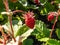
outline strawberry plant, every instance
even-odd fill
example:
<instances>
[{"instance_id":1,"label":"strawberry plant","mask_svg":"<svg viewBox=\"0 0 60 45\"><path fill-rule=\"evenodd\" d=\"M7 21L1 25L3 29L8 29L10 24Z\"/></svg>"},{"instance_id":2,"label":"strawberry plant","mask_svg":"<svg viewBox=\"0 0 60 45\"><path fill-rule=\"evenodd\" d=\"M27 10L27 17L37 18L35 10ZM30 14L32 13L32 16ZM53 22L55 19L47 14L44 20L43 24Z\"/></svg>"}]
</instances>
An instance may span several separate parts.
<instances>
[{"instance_id":1,"label":"strawberry plant","mask_svg":"<svg viewBox=\"0 0 60 45\"><path fill-rule=\"evenodd\" d=\"M0 45L60 45L60 0L1 0L0 3Z\"/></svg>"}]
</instances>

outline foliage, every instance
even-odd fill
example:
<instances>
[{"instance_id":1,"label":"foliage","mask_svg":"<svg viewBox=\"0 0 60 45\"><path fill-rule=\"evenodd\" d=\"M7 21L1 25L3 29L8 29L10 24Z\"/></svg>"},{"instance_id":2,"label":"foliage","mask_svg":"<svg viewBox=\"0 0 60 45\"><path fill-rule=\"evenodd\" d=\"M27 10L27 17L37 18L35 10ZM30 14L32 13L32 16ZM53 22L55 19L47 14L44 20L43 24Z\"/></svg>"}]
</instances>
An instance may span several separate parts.
<instances>
[{"instance_id":1,"label":"foliage","mask_svg":"<svg viewBox=\"0 0 60 45\"><path fill-rule=\"evenodd\" d=\"M41 42L43 43L39 45L59 45L60 43L60 0L39 0L39 3L38 4L34 3L34 0L16 0L16 2L15 2L12 0L13 1L9 0L8 0L8 7L7 8L6 9L7 3L5 2L4 4L4 1L5 1L7 0L2 0L0 2L0 25L1 27L2 25L3 29L0 27L0 33L1 31L0 35L1 33L0 37L3 41L5 35L6 38L6 35L9 35L9 39L14 39L15 41L14 37L15 38L24 34L30 29L26 24L25 21L26 21L23 16L24 14L27 15L26 13L29 11L34 13L33 17L35 18L35 23L34 24L36 25L33 25L35 27L31 30L34 30L30 33L32 34L28 33L29 34L31 35L28 36L33 35L34 38L35 35L36 38L34 39L36 39L40 42ZM33 44L34 42L33 38L32 39L28 39L27 35L26 37L27 37L22 43L22 45L35 45ZM51 15L51 11L52 12L56 13L52 15L55 16L50 20L52 21L48 21L48 17L50 13ZM8 8L9 6L9 9L12 11L10 11L7 9ZM32 26L32 24L28 26L32 27L30 26ZM5 41L5 43L3 42L4 45L6 43L7 44ZM49 18L51 18L50 16ZM3 34L4 32L4 36ZM6 39L4 40L6 41ZM5 4L6 3L6 6ZM28 16L27 17L28 19ZM31 17L32 19L32 16Z\"/></svg>"}]
</instances>

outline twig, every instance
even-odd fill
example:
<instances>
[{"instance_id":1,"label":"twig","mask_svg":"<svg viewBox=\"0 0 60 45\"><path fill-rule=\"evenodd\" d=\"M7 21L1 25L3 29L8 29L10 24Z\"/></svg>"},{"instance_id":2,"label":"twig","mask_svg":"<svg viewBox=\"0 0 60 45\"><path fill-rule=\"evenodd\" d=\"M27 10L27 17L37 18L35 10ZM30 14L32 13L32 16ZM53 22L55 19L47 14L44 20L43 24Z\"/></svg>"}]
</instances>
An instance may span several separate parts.
<instances>
[{"instance_id":1,"label":"twig","mask_svg":"<svg viewBox=\"0 0 60 45\"><path fill-rule=\"evenodd\" d=\"M6 11L8 12L9 11L8 0L3 0L3 2L5 6Z\"/></svg>"},{"instance_id":2,"label":"twig","mask_svg":"<svg viewBox=\"0 0 60 45\"><path fill-rule=\"evenodd\" d=\"M52 34L54 30L55 25L58 19L58 17L60 14L60 9L57 11L58 15L57 13L55 21L52 27L52 29L50 33L50 39L52 36Z\"/></svg>"},{"instance_id":3,"label":"twig","mask_svg":"<svg viewBox=\"0 0 60 45\"><path fill-rule=\"evenodd\" d=\"M16 41L14 37L14 32L12 26L12 15L10 15L12 14L8 15L8 20L9 20L12 33L12 38L14 39L15 43ZM10 12L8 4L8 0L3 0L3 2L5 6L7 12Z\"/></svg>"},{"instance_id":4,"label":"twig","mask_svg":"<svg viewBox=\"0 0 60 45\"><path fill-rule=\"evenodd\" d=\"M3 44L6 45L7 36L6 38L5 34L3 30L3 28L0 24L0 33L1 31L3 38L4 36L4 40Z\"/></svg>"},{"instance_id":5,"label":"twig","mask_svg":"<svg viewBox=\"0 0 60 45\"><path fill-rule=\"evenodd\" d=\"M12 33L12 37L16 43L16 41L14 37L14 32L12 26L12 16L8 16L8 20L9 20Z\"/></svg>"},{"instance_id":6,"label":"twig","mask_svg":"<svg viewBox=\"0 0 60 45\"><path fill-rule=\"evenodd\" d=\"M12 12L14 13L13 14L17 12L25 12L21 10L16 10Z\"/></svg>"},{"instance_id":7,"label":"twig","mask_svg":"<svg viewBox=\"0 0 60 45\"><path fill-rule=\"evenodd\" d=\"M60 15L56 16L56 19L52 27L52 29L50 33L50 39L54 30L55 25L58 19L58 16Z\"/></svg>"}]
</instances>

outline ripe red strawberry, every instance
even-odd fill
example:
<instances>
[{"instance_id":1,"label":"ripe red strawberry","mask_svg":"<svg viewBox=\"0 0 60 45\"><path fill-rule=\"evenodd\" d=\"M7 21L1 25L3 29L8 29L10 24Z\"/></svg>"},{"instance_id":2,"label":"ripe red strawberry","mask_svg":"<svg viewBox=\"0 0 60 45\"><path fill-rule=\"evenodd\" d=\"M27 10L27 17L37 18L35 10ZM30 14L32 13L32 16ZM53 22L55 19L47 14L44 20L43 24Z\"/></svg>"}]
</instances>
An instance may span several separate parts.
<instances>
[{"instance_id":1,"label":"ripe red strawberry","mask_svg":"<svg viewBox=\"0 0 60 45\"><path fill-rule=\"evenodd\" d=\"M25 23L29 28L33 29L35 24L35 20L33 14L33 12L29 12L23 15L25 19Z\"/></svg>"},{"instance_id":2,"label":"ripe red strawberry","mask_svg":"<svg viewBox=\"0 0 60 45\"><path fill-rule=\"evenodd\" d=\"M34 0L34 3L39 4L39 0Z\"/></svg>"},{"instance_id":3,"label":"ripe red strawberry","mask_svg":"<svg viewBox=\"0 0 60 45\"><path fill-rule=\"evenodd\" d=\"M52 21L54 19L54 15L53 14L49 14L48 17L48 21Z\"/></svg>"}]
</instances>

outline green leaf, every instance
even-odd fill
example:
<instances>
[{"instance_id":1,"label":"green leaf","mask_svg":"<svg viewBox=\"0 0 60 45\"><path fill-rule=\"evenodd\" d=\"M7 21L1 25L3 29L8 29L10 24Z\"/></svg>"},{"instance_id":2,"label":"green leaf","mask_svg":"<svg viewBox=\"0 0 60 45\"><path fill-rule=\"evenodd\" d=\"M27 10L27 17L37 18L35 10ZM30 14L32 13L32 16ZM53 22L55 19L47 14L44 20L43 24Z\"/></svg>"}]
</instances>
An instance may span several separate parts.
<instances>
[{"instance_id":1,"label":"green leaf","mask_svg":"<svg viewBox=\"0 0 60 45\"><path fill-rule=\"evenodd\" d=\"M3 0L0 0L0 12L4 11L4 7Z\"/></svg>"},{"instance_id":2,"label":"green leaf","mask_svg":"<svg viewBox=\"0 0 60 45\"><path fill-rule=\"evenodd\" d=\"M31 34L34 30L35 29L30 29L28 30L20 36L22 38L20 38L22 42L26 39L27 39L27 37L31 35Z\"/></svg>"},{"instance_id":3,"label":"green leaf","mask_svg":"<svg viewBox=\"0 0 60 45\"><path fill-rule=\"evenodd\" d=\"M47 42L49 39L50 38L41 38L40 41Z\"/></svg>"},{"instance_id":4,"label":"green leaf","mask_svg":"<svg viewBox=\"0 0 60 45\"><path fill-rule=\"evenodd\" d=\"M23 26L21 27L15 32L14 36L17 37L17 36L22 34L26 32L28 29L29 28L25 25L21 25Z\"/></svg>"},{"instance_id":5,"label":"green leaf","mask_svg":"<svg viewBox=\"0 0 60 45\"><path fill-rule=\"evenodd\" d=\"M60 29L56 29L56 33L59 39L60 39Z\"/></svg>"},{"instance_id":6,"label":"green leaf","mask_svg":"<svg viewBox=\"0 0 60 45\"><path fill-rule=\"evenodd\" d=\"M50 32L48 28L46 26L42 21L37 20L36 23L36 29L42 34L47 37L49 37Z\"/></svg>"},{"instance_id":7,"label":"green leaf","mask_svg":"<svg viewBox=\"0 0 60 45\"><path fill-rule=\"evenodd\" d=\"M28 39L24 40L22 45L33 45L33 40L31 39Z\"/></svg>"},{"instance_id":8,"label":"green leaf","mask_svg":"<svg viewBox=\"0 0 60 45\"><path fill-rule=\"evenodd\" d=\"M42 9L40 13L43 14L47 14L47 9L45 8L43 9Z\"/></svg>"},{"instance_id":9,"label":"green leaf","mask_svg":"<svg viewBox=\"0 0 60 45\"><path fill-rule=\"evenodd\" d=\"M58 3L60 3L60 0L54 0Z\"/></svg>"},{"instance_id":10,"label":"green leaf","mask_svg":"<svg viewBox=\"0 0 60 45\"><path fill-rule=\"evenodd\" d=\"M34 31L33 30L32 35L36 35L36 37L39 41L41 38L48 37L49 37L50 33L50 29L47 28L45 24L41 21L40 20L36 20L36 23Z\"/></svg>"},{"instance_id":11,"label":"green leaf","mask_svg":"<svg viewBox=\"0 0 60 45\"><path fill-rule=\"evenodd\" d=\"M52 39L51 39L47 41L47 44L50 45L60 45L60 42L56 40Z\"/></svg>"},{"instance_id":12,"label":"green leaf","mask_svg":"<svg viewBox=\"0 0 60 45\"><path fill-rule=\"evenodd\" d=\"M2 15L0 15L0 21L3 21L4 19Z\"/></svg>"},{"instance_id":13,"label":"green leaf","mask_svg":"<svg viewBox=\"0 0 60 45\"><path fill-rule=\"evenodd\" d=\"M53 7L55 6L48 2L43 6L45 7L47 12L54 11L58 10L55 8L57 7Z\"/></svg>"}]
</instances>

